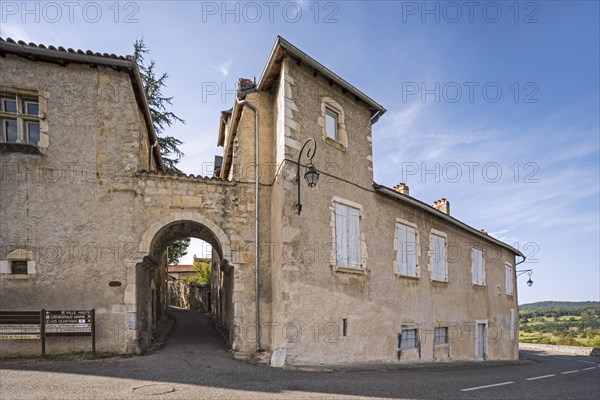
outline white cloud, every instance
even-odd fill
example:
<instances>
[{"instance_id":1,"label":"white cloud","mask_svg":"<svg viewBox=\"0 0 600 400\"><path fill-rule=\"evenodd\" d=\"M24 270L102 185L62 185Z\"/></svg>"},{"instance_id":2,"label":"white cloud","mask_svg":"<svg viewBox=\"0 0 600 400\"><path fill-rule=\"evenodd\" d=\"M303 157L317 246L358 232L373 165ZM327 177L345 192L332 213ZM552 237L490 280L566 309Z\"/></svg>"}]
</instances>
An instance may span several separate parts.
<instances>
[{"instance_id":1,"label":"white cloud","mask_svg":"<svg viewBox=\"0 0 600 400\"><path fill-rule=\"evenodd\" d=\"M229 61L216 65L216 67L223 76L223 77L227 77L229 74L230 69L232 62L233 61Z\"/></svg>"}]
</instances>

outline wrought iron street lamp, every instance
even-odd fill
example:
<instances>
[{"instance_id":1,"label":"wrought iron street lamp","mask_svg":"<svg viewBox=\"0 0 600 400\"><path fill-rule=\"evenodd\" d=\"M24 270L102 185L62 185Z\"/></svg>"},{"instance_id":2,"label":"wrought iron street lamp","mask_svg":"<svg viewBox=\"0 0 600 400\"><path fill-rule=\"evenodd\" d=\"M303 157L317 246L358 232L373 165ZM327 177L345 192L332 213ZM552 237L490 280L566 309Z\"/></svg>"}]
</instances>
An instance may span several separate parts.
<instances>
[{"instance_id":1,"label":"wrought iron street lamp","mask_svg":"<svg viewBox=\"0 0 600 400\"><path fill-rule=\"evenodd\" d=\"M528 273L528 277L529 277L528 281L526 282L529 287L533 286L533 282L531 278L532 273L532 269L528 269L526 270L520 270L516 271L517 275L516 275L517 277L525 273Z\"/></svg>"},{"instance_id":2,"label":"wrought iron street lamp","mask_svg":"<svg viewBox=\"0 0 600 400\"><path fill-rule=\"evenodd\" d=\"M320 175L317 169L312 162L312 160L316 152L317 146L315 141L313 138L309 138L303 145L298 156L297 165L297 174L296 178L297 182L298 198L297 208L298 216L301 212L302 208L300 192L301 191L300 168L301 164L300 161L305 148L309 143L313 143L313 148L308 148L306 155L308 162L304 176L305 179L309 187L313 187L316 186L319 176Z\"/></svg>"}]
</instances>

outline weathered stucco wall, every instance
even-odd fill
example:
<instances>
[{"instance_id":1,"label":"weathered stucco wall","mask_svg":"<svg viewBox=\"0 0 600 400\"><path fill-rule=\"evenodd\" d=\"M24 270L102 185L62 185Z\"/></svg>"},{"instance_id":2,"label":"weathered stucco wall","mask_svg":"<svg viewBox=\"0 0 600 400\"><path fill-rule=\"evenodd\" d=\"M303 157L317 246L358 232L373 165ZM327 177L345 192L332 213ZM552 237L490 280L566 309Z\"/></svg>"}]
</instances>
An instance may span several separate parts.
<instances>
[{"instance_id":1,"label":"weathered stucco wall","mask_svg":"<svg viewBox=\"0 0 600 400\"><path fill-rule=\"evenodd\" d=\"M135 194L130 179L142 162L146 162L141 153L146 134L127 74L107 68L92 68L80 65L63 66L28 61L8 55L0 59L1 79L0 84L6 91L12 87L40 89L46 98L49 145L45 155L28 155L17 153L0 153L0 259L5 260L8 253L17 247L31 249L36 263L36 272L25 279L4 274L0 276L0 308L5 309L33 310L38 309L95 309L99 325L98 351L127 351L123 314L113 314L114 304L122 302L125 286L109 287L108 281L127 282L126 269L117 267L137 245L134 240L138 222L134 205ZM33 347L28 343L0 341L1 353L16 347ZM81 339L82 346L68 347L89 349L88 340ZM48 351L53 352L59 339L52 339ZM34 353L39 352L39 346L34 345Z\"/></svg>"},{"instance_id":2,"label":"weathered stucco wall","mask_svg":"<svg viewBox=\"0 0 600 400\"><path fill-rule=\"evenodd\" d=\"M1 85L23 85L46 92L49 145L45 155L0 153L1 180L0 201L0 261L16 248L32 250L36 271L25 279L0 273L0 310L97 309L98 352L137 352L149 346L166 301L163 252L172 240L192 236L208 241L215 248L211 311L234 351L249 354L256 349L255 269L257 264L260 278L260 347L291 364L443 361L476 359L475 323L488 324L487 359L516 359L519 346L511 335L511 310L517 313L517 297L505 295L504 262L514 265L514 254L439 217L379 193L373 188L371 114L365 104L294 62L284 59L279 77L271 90L247 95L246 99L259 108L260 259L255 261L255 161L254 112L244 107L234 139L227 132L225 150L233 152L230 181L147 171L148 140L127 72L77 65L60 66L8 57L0 59ZM335 269L333 198L351 202L361 208L361 270L353 271ZM419 278L399 277L395 272L395 226L397 218L417 225ZM316 188L308 188L301 176L303 213L297 215L296 161L300 147L309 138L314 138L319 148L313 161L322 173ZM435 230L448 236L448 283L430 280L429 235ZM324 100L342 110L340 144L323 137ZM471 284L471 247L475 245L485 251L486 286ZM398 353L398 335L404 323L419 328L420 348ZM0 341L0 356L40 352L37 342ZM89 348L86 339L73 344L58 339L49 344L49 354ZM450 344L434 346L432 330L438 325L450 328Z\"/></svg>"},{"instance_id":3,"label":"weathered stucco wall","mask_svg":"<svg viewBox=\"0 0 600 400\"><path fill-rule=\"evenodd\" d=\"M135 99L128 73L71 64L65 67L53 64L29 61L9 56L0 59L2 89L24 86L44 91L47 98L47 113L49 145L45 155L31 155L3 152L0 156L0 260L6 260L8 253L19 248L31 250L35 261L35 273L23 276L0 274L0 310L77 309L96 309L98 352L134 352L142 350L151 342L156 319L152 317L152 290L156 291L154 307L161 308L166 299L161 263L166 245L174 239L190 236L199 237L218 247L223 261L230 265L237 284L228 315L240 324L253 313L253 226L252 222L253 186L193 177L136 172L147 168L147 138L142 117ZM1 340L0 356L40 353L37 341ZM48 354L89 349L89 339L69 340L54 338L48 342ZM246 350L244 342L235 342L237 350ZM118 282L118 286L109 286L109 282Z\"/></svg>"},{"instance_id":4,"label":"weathered stucco wall","mask_svg":"<svg viewBox=\"0 0 600 400\"><path fill-rule=\"evenodd\" d=\"M476 360L476 342L474 332L476 322L488 323L487 359L513 359L517 357L517 342L510 337L511 309L517 312L517 298L505 294L504 262L515 263L512 253L466 232L436 216L375 193L372 183L371 137L370 114L366 108L334 86L292 63L284 62L284 72L290 76L281 80L293 83L290 96L297 110L285 118L302 129L286 131L300 144L310 137L317 141L318 151L313 161L323 173L316 188L310 189L303 185L302 203L305 211L299 216L295 214L296 195L295 186L288 179L296 175L292 165L284 167L274 188L282 187L284 195L280 216L272 215L273 226L281 220L281 242L284 248L271 269L278 271L278 278L273 280L274 298L278 298L278 315L274 315L274 348L286 348L287 362L292 364L423 361L442 360ZM362 243L361 254L365 269L359 273L336 271L332 267L332 201L335 196L362 205L361 232ZM420 241L419 261L420 279L400 277L395 273L395 226L397 217L416 224ZM333 98L343 109L348 142L345 151L330 145L320 133L319 119L323 97ZM449 250L448 283L430 280L429 251L429 236L433 229L445 232ZM471 249L473 245L485 250L486 286L478 287L471 283ZM421 339L420 349L403 351L398 357L398 335L403 324L411 324L419 328ZM446 345L433 345L433 329L437 326L449 326L450 343ZM295 160L298 152L287 145L285 158ZM343 318L347 324L347 337L342 334Z\"/></svg>"}]
</instances>

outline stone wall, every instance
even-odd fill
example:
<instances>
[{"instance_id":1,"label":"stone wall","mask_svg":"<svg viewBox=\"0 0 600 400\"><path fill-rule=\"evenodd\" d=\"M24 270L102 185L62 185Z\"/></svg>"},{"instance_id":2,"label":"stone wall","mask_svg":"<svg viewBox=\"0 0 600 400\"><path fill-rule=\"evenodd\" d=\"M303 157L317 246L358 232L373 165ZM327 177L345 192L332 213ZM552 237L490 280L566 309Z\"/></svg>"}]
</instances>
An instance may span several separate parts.
<instances>
[{"instance_id":1,"label":"stone wall","mask_svg":"<svg viewBox=\"0 0 600 400\"><path fill-rule=\"evenodd\" d=\"M169 305L185 309L197 310L203 312L208 312L210 309L210 285L200 285L177 281L168 281Z\"/></svg>"},{"instance_id":2,"label":"stone wall","mask_svg":"<svg viewBox=\"0 0 600 400\"><path fill-rule=\"evenodd\" d=\"M1 88L26 88L41 92L45 100L48 141L44 154L0 153L0 266L4 267L10 253L31 254L29 274L20 276L0 272L0 309L5 310L32 310L97 309L97 348L99 353L133 353L141 351L151 342L155 330L163 315L166 296L163 270L161 265L166 247L172 240L191 236L206 240L213 245L232 275L232 282L226 286L228 300L224 307L232 333L234 324L251 323L254 314L253 277L253 185L241 182L237 183L199 177L148 172L148 142L143 118L134 95L129 74L108 68L73 64L64 66L8 56L0 58ZM31 341L4 341L0 341L0 356L39 354L39 346ZM57 338L49 346L49 354L88 350L85 341L68 343ZM239 340L236 344L238 351L253 351L253 345Z\"/></svg>"},{"instance_id":3,"label":"stone wall","mask_svg":"<svg viewBox=\"0 0 600 400\"><path fill-rule=\"evenodd\" d=\"M528 350L563 354L574 355L591 356L600 357L600 348L595 348L576 346L567 346L555 345L539 344L523 343L519 343L519 350Z\"/></svg>"}]
</instances>

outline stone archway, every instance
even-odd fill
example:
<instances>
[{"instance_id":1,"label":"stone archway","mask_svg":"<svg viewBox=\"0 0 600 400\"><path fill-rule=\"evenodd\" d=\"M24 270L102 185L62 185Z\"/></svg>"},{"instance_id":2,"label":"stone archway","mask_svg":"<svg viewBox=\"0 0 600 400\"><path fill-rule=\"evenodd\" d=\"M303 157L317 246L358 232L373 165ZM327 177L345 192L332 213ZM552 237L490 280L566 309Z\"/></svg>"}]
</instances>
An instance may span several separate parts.
<instances>
[{"instance_id":1,"label":"stone archway","mask_svg":"<svg viewBox=\"0 0 600 400\"><path fill-rule=\"evenodd\" d=\"M137 315L137 335L136 339L138 351L142 351L149 347L152 341L156 326L166 321L167 292L166 285L166 249L173 241L187 237L191 237L203 240L211 245L213 249L212 263L213 267L213 274L217 274L212 285L211 302L214 306L209 310L216 321L225 337L229 339L229 333L234 324L233 289L233 267L229 262L228 258L231 253L230 241L226 234L215 224L197 212L190 211L173 213L152 224L144 233L138 249L138 254L141 261L136 264L135 271L135 300Z\"/></svg>"}]
</instances>

